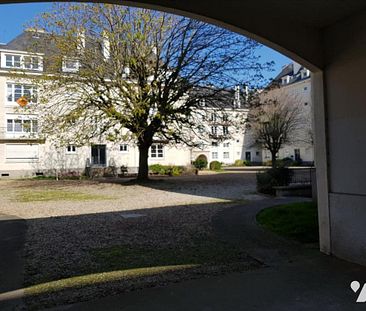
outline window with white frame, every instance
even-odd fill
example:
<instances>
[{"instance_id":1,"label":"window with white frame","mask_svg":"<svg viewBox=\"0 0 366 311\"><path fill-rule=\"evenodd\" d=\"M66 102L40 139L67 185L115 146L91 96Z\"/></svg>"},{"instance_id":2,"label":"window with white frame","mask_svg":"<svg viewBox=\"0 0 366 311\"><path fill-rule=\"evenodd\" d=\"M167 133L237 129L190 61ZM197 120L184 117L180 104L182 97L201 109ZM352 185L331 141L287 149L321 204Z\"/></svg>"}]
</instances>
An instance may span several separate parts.
<instances>
[{"instance_id":1,"label":"window with white frame","mask_svg":"<svg viewBox=\"0 0 366 311\"><path fill-rule=\"evenodd\" d=\"M21 57L22 56L18 55L5 54L5 65L6 67L17 68L21 68Z\"/></svg>"},{"instance_id":2,"label":"window with white frame","mask_svg":"<svg viewBox=\"0 0 366 311\"><path fill-rule=\"evenodd\" d=\"M212 159L218 159L218 152L212 152Z\"/></svg>"},{"instance_id":3,"label":"window with white frame","mask_svg":"<svg viewBox=\"0 0 366 311\"><path fill-rule=\"evenodd\" d=\"M230 156L229 152L223 152L223 158L225 159L229 159L230 157Z\"/></svg>"},{"instance_id":4,"label":"window with white frame","mask_svg":"<svg viewBox=\"0 0 366 311\"><path fill-rule=\"evenodd\" d=\"M154 144L151 146L150 153L150 157L153 158L164 158L164 146L161 144Z\"/></svg>"},{"instance_id":5,"label":"window with white frame","mask_svg":"<svg viewBox=\"0 0 366 311\"><path fill-rule=\"evenodd\" d=\"M40 66L39 61L40 63L39 57L28 56L24 56L23 60L24 62L24 67L25 69L38 70Z\"/></svg>"},{"instance_id":6,"label":"window with white frame","mask_svg":"<svg viewBox=\"0 0 366 311\"><path fill-rule=\"evenodd\" d=\"M6 54L3 54L3 57L2 66L6 68L14 68L25 69L41 71L43 70L42 65L42 57L38 56L26 55Z\"/></svg>"},{"instance_id":7,"label":"window with white frame","mask_svg":"<svg viewBox=\"0 0 366 311\"><path fill-rule=\"evenodd\" d=\"M65 72L77 72L79 69L79 65L80 65L78 60L74 59L67 58L63 60L62 69Z\"/></svg>"},{"instance_id":8,"label":"window with white frame","mask_svg":"<svg viewBox=\"0 0 366 311\"><path fill-rule=\"evenodd\" d=\"M217 135L217 126L211 126L211 134L213 135Z\"/></svg>"},{"instance_id":9,"label":"window with white frame","mask_svg":"<svg viewBox=\"0 0 366 311\"><path fill-rule=\"evenodd\" d=\"M212 146L214 147L218 147L218 142L214 141L212 141Z\"/></svg>"},{"instance_id":10,"label":"window with white frame","mask_svg":"<svg viewBox=\"0 0 366 311\"><path fill-rule=\"evenodd\" d=\"M128 152L128 144L121 144L120 147L120 152Z\"/></svg>"},{"instance_id":11,"label":"window with white frame","mask_svg":"<svg viewBox=\"0 0 366 311\"><path fill-rule=\"evenodd\" d=\"M228 148L230 145L230 143L228 142L224 143L223 142L223 147Z\"/></svg>"},{"instance_id":12,"label":"window with white frame","mask_svg":"<svg viewBox=\"0 0 366 311\"><path fill-rule=\"evenodd\" d=\"M36 87L32 85L22 84L11 83L7 83L7 96L6 98L8 103L16 103L16 102L19 98L24 97L29 101L32 102L36 102L37 100L37 89Z\"/></svg>"},{"instance_id":13,"label":"window with white frame","mask_svg":"<svg viewBox=\"0 0 366 311\"><path fill-rule=\"evenodd\" d=\"M35 119L7 119L7 133L37 133L38 131L38 121Z\"/></svg>"},{"instance_id":14,"label":"window with white frame","mask_svg":"<svg viewBox=\"0 0 366 311\"><path fill-rule=\"evenodd\" d=\"M77 149L75 145L68 145L66 148L66 153L69 154L75 154Z\"/></svg>"}]
</instances>

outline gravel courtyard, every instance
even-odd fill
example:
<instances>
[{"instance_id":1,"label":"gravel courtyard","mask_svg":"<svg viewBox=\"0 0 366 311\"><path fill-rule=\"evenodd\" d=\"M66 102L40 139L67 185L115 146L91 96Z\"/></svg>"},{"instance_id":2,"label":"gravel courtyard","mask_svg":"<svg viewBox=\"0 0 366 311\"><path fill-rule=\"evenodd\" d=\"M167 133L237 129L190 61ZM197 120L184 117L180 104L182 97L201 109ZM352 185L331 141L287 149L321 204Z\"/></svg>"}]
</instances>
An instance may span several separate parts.
<instances>
[{"instance_id":1,"label":"gravel courtyard","mask_svg":"<svg viewBox=\"0 0 366 311\"><path fill-rule=\"evenodd\" d=\"M136 184L128 180L71 181L37 180L0 180L0 213L14 215L27 220L27 232L25 250L25 287L37 285L78 276L95 275L100 279L100 273L150 267L180 267L164 277L145 277L144 282L134 280L129 283L116 279L106 285L93 288L82 286L84 290L72 291L63 289L50 295L49 285L30 290L31 295L26 300L29 306L36 309L41 306L49 306L87 299L116 292L149 286L161 285L187 278L187 273L180 272L181 269L194 271L195 276L249 268L257 264L242 250L229 247L214 236L211 226L211 219L218 212L235 205L244 205L247 201L263 199L255 191L255 174L245 173L224 173L196 176L154 178L146 184ZM96 282L93 278L90 283Z\"/></svg>"}]
</instances>

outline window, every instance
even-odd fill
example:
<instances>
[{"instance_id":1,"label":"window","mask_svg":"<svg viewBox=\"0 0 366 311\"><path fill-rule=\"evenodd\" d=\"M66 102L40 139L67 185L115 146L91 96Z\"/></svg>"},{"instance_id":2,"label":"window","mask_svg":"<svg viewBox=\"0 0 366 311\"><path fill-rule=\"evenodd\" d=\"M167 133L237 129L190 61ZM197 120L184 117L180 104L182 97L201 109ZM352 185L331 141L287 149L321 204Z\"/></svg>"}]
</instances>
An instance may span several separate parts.
<instances>
[{"instance_id":1,"label":"window","mask_svg":"<svg viewBox=\"0 0 366 311\"><path fill-rule=\"evenodd\" d=\"M7 119L7 132L10 133L37 133L38 131L38 124L37 120L33 119L32 120L28 119Z\"/></svg>"},{"instance_id":2,"label":"window","mask_svg":"<svg viewBox=\"0 0 366 311\"><path fill-rule=\"evenodd\" d=\"M22 84L8 83L7 84L7 102L15 103L19 98L24 97L29 101L32 102L36 102L37 100L37 89L35 86Z\"/></svg>"},{"instance_id":3,"label":"window","mask_svg":"<svg viewBox=\"0 0 366 311\"><path fill-rule=\"evenodd\" d=\"M37 144L6 144L5 147L5 157L7 162L33 162L38 161L39 145Z\"/></svg>"},{"instance_id":4,"label":"window","mask_svg":"<svg viewBox=\"0 0 366 311\"><path fill-rule=\"evenodd\" d=\"M211 121L216 121L217 119L217 117L216 113L211 113L210 120Z\"/></svg>"},{"instance_id":5,"label":"window","mask_svg":"<svg viewBox=\"0 0 366 311\"><path fill-rule=\"evenodd\" d=\"M218 152L212 152L212 159L218 159Z\"/></svg>"},{"instance_id":6,"label":"window","mask_svg":"<svg viewBox=\"0 0 366 311\"><path fill-rule=\"evenodd\" d=\"M151 150L150 154L151 158L163 158L164 156L164 146L161 144L156 144L151 146Z\"/></svg>"},{"instance_id":7,"label":"window","mask_svg":"<svg viewBox=\"0 0 366 311\"><path fill-rule=\"evenodd\" d=\"M5 55L6 61L6 67L10 67L19 68L21 67L21 56L17 55L11 55L7 54Z\"/></svg>"},{"instance_id":8,"label":"window","mask_svg":"<svg viewBox=\"0 0 366 311\"><path fill-rule=\"evenodd\" d=\"M212 125L211 130L212 135L217 135L217 126L213 126Z\"/></svg>"},{"instance_id":9,"label":"window","mask_svg":"<svg viewBox=\"0 0 366 311\"><path fill-rule=\"evenodd\" d=\"M24 56L24 68L28 69L32 69L37 70L39 69L39 59L38 57Z\"/></svg>"},{"instance_id":10,"label":"window","mask_svg":"<svg viewBox=\"0 0 366 311\"><path fill-rule=\"evenodd\" d=\"M76 146L74 145L68 145L66 148L66 153L70 154L75 153L76 153Z\"/></svg>"},{"instance_id":11,"label":"window","mask_svg":"<svg viewBox=\"0 0 366 311\"><path fill-rule=\"evenodd\" d=\"M230 143L226 142L227 143L223 143L223 147L228 148L230 145Z\"/></svg>"},{"instance_id":12,"label":"window","mask_svg":"<svg viewBox=\"0 0 366 311\"><path fill-rule=\"evenodd\" d=\"M259 156L260 154L260 152L258 151L256 151L256 156Z\"/></svg>"},{"instance_id":13,"label":"window","mask_svg":"<svg viewBox=\"0 0 366 311\"><path fill-rule=\"evenodd\" d=\"M42 66L42 58L38 56L21 55L5 54L5 61L6 62L2 61L2 66L8 68L12 68L27 69L40 71L43 69Z\"/></svg>"},{"instance_id":14,"label":"window","mask_svg":"<svg viewBox=\"0 0 366 311\"><path fill-rule=\"evenodd\" d=\"M65 72L77 72L79 69L79 61L74 59L66 59L63 61L62 70Z\"/></svg>"},{"instance_id":15,"label":"window","mask_svg":"<svg viewBox=\"0 0 366 311\"><path fill-rule=\"evenodd\" d=\"M218 142L214 142L213 140L212 145L213 147L217 147L218 146Z\"/></svg>"},{"instance_id":16,"label":"window","mask_svg":"<svg viewBox=\"0 0 366 311\"><path fill-rule=\"evenodd\" d=\"M229 152L224 152L223 155L224 160L225 159L229 159L230 157Z\"/></svg>"},{"instance_id":17,"label":"window","mask_svg":"<svg viewBox=\"0 0 366 311\"><path fill-rule=\"evenodd\" d=\"M223 126L223 135L228 135L229 133L228 126Z\"/></svg>"},{"instance_id":18,"label":"window","mask_svg":"<svg viewBox=\"0 0 366 311\"><path fill-rule=\"evenodd\" d=\"M223 115L223 120L224 122L228 121L228 115L226 114Z\"/></svg>"},{"instance_id":19,"label":"window","mask_svg":"<svg viewBox=\"0 0 366 311\"><path fill-rule=\"evenodd\" d=\"M128 144L121 144L120 147L120 152L128 152Z\"/></svg>"}]
</instances>

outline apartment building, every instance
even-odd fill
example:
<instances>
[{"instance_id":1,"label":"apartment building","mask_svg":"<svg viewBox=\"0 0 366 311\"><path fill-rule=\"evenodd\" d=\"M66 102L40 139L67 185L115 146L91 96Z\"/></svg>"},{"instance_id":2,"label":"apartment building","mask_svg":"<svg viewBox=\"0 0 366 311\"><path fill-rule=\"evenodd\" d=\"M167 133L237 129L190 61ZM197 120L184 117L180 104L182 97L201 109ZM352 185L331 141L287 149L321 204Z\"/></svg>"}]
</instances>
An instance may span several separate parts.
<instances>
[{"instance_id":1,"label":"apartment building","mask_svg":"<svg viewBox=\"0 0 366 311\"><path fill-rule=\"evenodd\" d=\"M293 62L283 67L280 73L272 81L267 90L263 91L260 95L260 100L273 99L277 99L281 101L285 101L290 105L298 105L299 111L302 121L301 127L294 140L291 144L285 145L280 149L277 156L279 159L286 158L290 158L308 165L314 164L314 153L312 123L312 110L311 87L311 82L310 71L296 62ZM253 143L248 132L245 136L244 148L246 151L246 159L252 159L252 161L265 163L271 160L271 153L267 150L253 150ZM255 154L255 160L253 160L253 154Z\"/></svg>"},{"instance_id":2,"label":"apartment building","mask_svg":"<svg viewBox=\"0 0 366 311\"><path fill-rule=\"evenodd\" d=\"M87 167L127 167L129 172L133 173L137 171L139 154L137 146L131 141L110 142L102 138L94 138L89 145L79 146L71 144L63 147L57 147L57 143L40 135L38 126L41 115L30 114L28 108L38 100L39 91L32 81L33 78L47 70L42 52L36 53L29 53L29 46L40 39L41 34L30 29L21 34L8 43L0 45L0 177L7 178L39 175L46 174L53 174L57 171L71 171L82 172ZM215 106L209 103L202 103L200 109L206 112L201 114L203 127L210 133L207 137L196 143L196 147L188 147L184 145L175 145L163 140L156 139L149 153L149 164L180 165L188 165L200 155L205 155L209 161L216 160L230 165L237 159L241 159L245 156L243 132L232 125L231 118L242 118L248 111L242 102L243 98L238 89L230 91L227 101ZM66 60L62 65L62 69L65 73L72 72L77 72L79 64L74 60ZM20 79L13 73L16 69L26 73L25 78ZM220 113L216 107L220 106Z\"/></svg>"}]
</instances>

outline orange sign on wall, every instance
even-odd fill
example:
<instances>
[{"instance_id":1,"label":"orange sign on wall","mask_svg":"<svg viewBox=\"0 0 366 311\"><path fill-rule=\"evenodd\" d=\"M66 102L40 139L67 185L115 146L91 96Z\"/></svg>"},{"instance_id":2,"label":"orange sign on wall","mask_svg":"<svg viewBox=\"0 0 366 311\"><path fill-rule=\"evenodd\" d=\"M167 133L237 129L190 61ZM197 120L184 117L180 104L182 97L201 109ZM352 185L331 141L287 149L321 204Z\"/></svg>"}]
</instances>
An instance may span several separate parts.
<instances>
[{"instance_id":1,"label":"orange sign on wall","mask_svg":"<svg viewBox=\"0 0 366 311\"><path fill-rule=\"evenodd\" d=\"M17 100L17 102L21 107L25 107L28 103L28 100L23 96L21 97Z\"/></svg>"}]
</instances>

